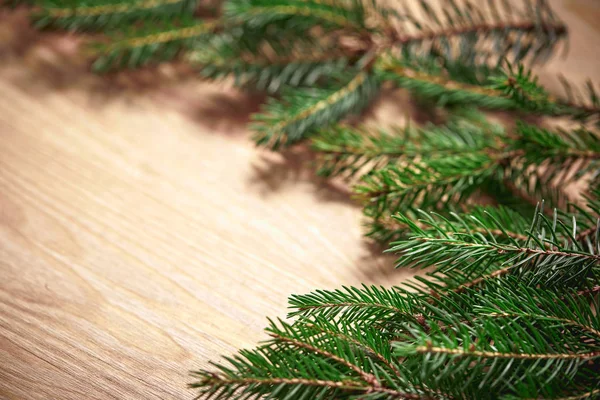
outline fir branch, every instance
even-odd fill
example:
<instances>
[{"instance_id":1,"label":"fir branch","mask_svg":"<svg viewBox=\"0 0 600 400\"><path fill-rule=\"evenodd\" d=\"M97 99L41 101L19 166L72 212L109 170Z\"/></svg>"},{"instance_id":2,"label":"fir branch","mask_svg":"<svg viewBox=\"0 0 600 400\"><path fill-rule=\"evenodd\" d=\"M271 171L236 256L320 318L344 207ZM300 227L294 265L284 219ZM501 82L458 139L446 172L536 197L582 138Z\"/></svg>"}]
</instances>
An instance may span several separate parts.
<instances>
[{"instance_id":1,"label":"fir branch","mask_svg":"<svg viewBox=\"0 0 600 400\"><path fill-rule=\"evenodd\" d=\"M501 243L526 242L529 237L525 233L530 223L518 213L513 210L503 206L491 207L475 206L469 208L468 213L456 213L451 211L442 215L436 214L442 222L448 220L448 225L444 227L444 232L450 236L471 233L492 238ZM368 220L367 225L369 229L367 235L372 237L381 242L391 243L410 238L412 234L411 225L404 222L402 218L395 215L389 216L383 215L376 219ZM409 209L403 213L419 228L425 231L429 231L433 234L439 233L439 228L429 225L430 215L420 210L413 210ZM496 224L501 225L503 229L497 228Z\"/></svg>"},{"instance_id":2,"label":"fir branch","mask_svg":"<svg viewBox=\"0 0 600 400\"><path fill-rule=\"evenodd\" d=\"M393 45L401 48L405 54L417 54L426 57L435 54L447 59L467 60L475 54L488 56L478 64L489 64L494 62L492 55L512 54L514 62L518 62L528 57L534 60L543 59L549 56L560 41L566 34L566 27L554 14L545 2L538 2L536 11L531 6L520 10L515 10L515 6L493 0L489 1L487 8L474 3L451 0L439 8L426 1L415 2L417 7L404 6L404 12L398 15L402 22L401 31L393 31L390 40ZM496 51L486 53L487 48L492 48ZM420 8L420 16L415 12L415 8Z\"/></svg>"},{"instance_id":3,"label":"fir branch","mask_svg":"<svg viewBox=\"0 0 600 400\"><path fill-rule=\"evenodd\" d=\"M408 65L401 60L388 57L383 57L375 66L375 70L383 80L392 82L399 87L405 88L422 97L436 100L439 106L466 105L494 109L512 110L518 109L519 105L516 101L503 95L501 91L486 87L454 81L437 74L427 73L415 68L414 65Z\"/></svg>"},{"instance_id":4,"label":"fir branch","mask_svg":"<svg viewBox=\"0 0 600 400\"><path fill-rule=\"evenodd\" d=\"M286 87L310 87L320 82L322 77L337 77L343 74L350 64L354 64L355 60L348 59L346 54L337 48L317 43L313 40L300 40L290 43L279 42L277 38L265 39L262 45L249 44L243 39L234 35L225 34L214 36L208 40L195 44L192 50L186 54L186 59L194 65L198 65L203 75L213 79L217 79L234 76L236 85L243 86L248 86L271 93L275 93Z\"/></svg>"},{"instance_id":5,"label":"fir branch","mask_svg":"<svg viewBox=\"0 0 600 400\"><path fill-rule=\"evenodd\" d=\"M270 387L293 386L300 387L304 386L313 387L321 387L329 389L337 389L345 392L356 393L381 394L386 395L388 399L413 400L432 400L430 396L402 392L388 388L367 386L359 385L351 381L345 382L292 378L291 379L279 378L254 379L252 378L226 378L219 375L205 375L201 373L194 374L202 379L200 381L190 385L191 388L202 388L201 394L213 395L223 388L234 387L244 393L252 393L257 389L256 386L267 386L265 393L269 392ZM232 391L223 390L215 399L230 398ZM250 387L254 390L248 390ZM297 389L294 393L298 393Z\"/></svg>"},{"instance_id":6,"label":"fir branch","mask_svg":"<svg viewBox=\"0 0 600 400\"><path fill-rule=\"evenodd\" d=\"M466 350L455 348L448 349L450 348L427 346L417 346L414 351L418 353L435 355L436 354L446 354L461 357L478 357L494 359L496 358L505 359L523 359L528 360L547 359L572 359L585 360L599 358L600 356L600 351L584 353L567 353L535 354L513 353L508 353L488 351Z\"/></svg>"},{"instance_id":7,"label":"fir branch","mask_svg":"<svg viewBox=\"0 0 600 400\"><path fill-rule=\"evenodd\" d=\"M99 55L92 66L95 71L101 72L124 67L135 67L154 62L174 59L183 49L191 47L196 40L212 33L219 27L219 22L204 22L194 19L183 19L172 23L153 26L146 30L142 28L119 34L115 34L113 40L107 44L97 43L93 51Z\"/></svg>"},{"instance_id":8,"label":"fir branch","mask_svg":"<svg viewBox=\"0 0 600 400\"><path fill-rule=\"evenodd\" d=\"M461 82L460 77L473 82L471 75L477 74L477 67L473 67L470 74L459 68L459 80L451 80L457 70L450 60L445 61L449 67L445 69L427 67L423 64L410 59L401 59L393 57L388 53L380 58L376 64L375 69L382 80L394 82L397 86L408 89L420 96L436 100L439 106L454 105L470 105L489 109L520 110L530 113L546 115L557 117L569 117L582 122L600 118L600 104L595 90L590 96L592 105L587 105L582 101L576 102L565 100L552 96L537 82L537 78L520 63L515 69L509 62L505 70L500 70L500 75L489 77L487 81L475 84ZM444 76L445 72L451 76Z\"/></svg>"},{"instance_id":9,"label":"fir branch","mask_svg":"<svg viewBox=\"0 0 600 400\"><path fill-rule=\"evenodd\" d=\"M382 362L380 358L370 358L365 350L364 346L357 347L353 344L357 341L365 342L358 330L353 333L354 339L350 341L344 337L324 335L322 330L314 329L314 324L306 324L300 321L292 326L284 323L272 324L268 329L272 338L269 343L252 351L243 351L238 356L228 359L233 368L223 365L218 366L221 371L219 374L206 371L195 373L201 380L191 386L202 388L201 394L229 396L238 395L264 395L273 392L284 398L302 395L308 397L328 396L332 398L343 397L361 394L385 394L385 398L420 399L431 399L425 393L409 384L404 384L400 376L389 375L385 370L391 361ZM388 342L382 340L378 347L389 346Z\"/></svg>"},{"instance_id":10,"label":"fir branch","mask_svg":"<svg viewBox=\"0 0 600 400\"><path fill-rule=\"evenodd\" d=\"M196 8L197 0L140 0L136 1L124 0L105 0L90 2L86 1L70 2L58 2L50 0L43 0L33 13L36 26L40 28L50 26L71 30L94 29L107 29L126 24L136 20L162 19L177 16L191 16Z\"/></svg>"},{"instance_id":11,"label":"fir branch","mask_svg":"<svg viewBox=\"0 0 600 400\"><path fill-rule=\"evenodd\" d=\"M288 27L292 27L300 33L301 29L310 28L319 25L357 29L364 29L365 12L361 2L357 0L344 1L336 0L323 1L319 0L233 0L226 3L223 11L226 18L233 23L238 24L243 23L255 28L268 25L278 21L285 20Z\"/></svg>"},{"instance_id":12,"label":"fir branch","mask_svg":"<svg viewBox=\"0 0 600 400\"><path fill-rule=\"evenodd\" d=\"M575 377L590 384L593 379L595 360L600 358L600 338L597 334L598 320L588 302L573 296L573 292L568 290L563 299L558 293L531 286L515 277L508 277L501 280L490 281L485 287L478 289L469 289L463 292L449 291L430 298L424 305L427 328L421 323L407 322L406 329L394 344L396 356L403 357L403 366L415 373L419 373L423 383L431 389L441 388L440 383L446 378L455 382L450 389L459 395L470 390L487 390L494 388L507 394L511 392L518 397L531 397L532 392L541 397L582 389L576 383ZM524 385L524 378L534 370L539 378L535 383L530 380ZM423 363L425 357L432 362Z\"/></svg>"},{"instance_id":13,"label":"fir branch","mask_svg":"<svg viewBox=\"0 0 600 400\"><path fill-rule=\"evenodd\" d=\"M255 138L258 144L275 148L296 142L316 128L328 125L339 120L350 113L358 111L364 107L377 91L378 83L374 77L365 72L359 72L342 84L320 89L299 89L292 92L284 93L281 101L271 100L267 102L262 114L255 114L253 118L256 123L252 126L256 133Z\"/></svg>"},{"instance_id":14,"label":"fir branch","mask_svg":"<svg viewBox=\"0 0 600 400\"><path fill-rule=\"evenodd\" d=\"M355 187L355 194L365 202L365 216L376 219L385 214L393 214L409 208L442 208L452 202L461 202L475 192L482 182L495 174L498 166L494 158L484 153L466 153L459 156L440 159L434 159L415 163L405 168L390 166L366 176L362 179L361 184Z\"/></svg>"},{"instance_id":15,"label":"fir branch","mask_svg":"<svg viewBox=\"0 0 600 400\"><path fill-rule=\"evenodd\" d=\"M582 122L592 119L600 117L600 105L598 101L598 97L592 85L590 85L590 98L591 105L587 105L582 101L573 101L572 91L564 79L562 84L569 88L565 90L567 95L567 99L561 99L551 95L547 92L545 88L538 83L538 79L529 68L528 69L522 64L515 66L507 62L506 67L501 75L491 78L490 89L500 91L505 96L516 102L520 107L529 112L555 116L566 116Z\"/></svg>"},{"instance_id":16,"label":"fir branch","mask_svg":"<svg viewBox=\"0 0 600 400\"><path fill-rule=\"evenodd\" d=\"M516 185L518 181L525 182L529 188L529 192L539 198L554 200L553 204L558 204L559 198L548 193L548 189L559 186L564 186L570 183L582 180L588 174L595 175L600 172L600 138L592 131L582 128L569 131L559 129L551 131L518 122L516 132L517 137L508 146L508 150L514 154L510 161L510 167L506 179L509 185Z\"/></svg>"},{"instance_id":17,"label":"fir branch","mask_svg":"<svg viewBox=\"0 0 600 400\"><path fill-rule=\"evenodd\" d=\"M362 285L362 288L345 287L334 291L319 290L305 295L292 295L289 299L289 306L293 309L288 316L326 320L335 320L339 323L352 323L358 326L371 326L376 323L385 324L404 318L413 318L420 311L414 297L396 289L387 289L379 287Z\"/></svg>"},{"instance_id":18,"label":"fir branch","mask_svg":"<svg viewBox=\"0 0 600 400\"><path fill-rule=\"evenodd\" d=\"M338 338L355 346L365 351L374 357L386 366L397 375L401 374L399 370L392 360L390 349L388 344L383 337L375 329L363 326L358 329L345 325L341 328L339 324L335 324L319 318L305 321L306 326L319 332L326 336ZM379 339L378 344L374 338Z\"/></svg>"},{"instance_id":19,"label":"fir branch","mask_svg":"<svg viewBox=\"0 0 600 400\"><path fill-rule=\"evenodd\" d=\"M600 330L595 329L589 326L585 325L573 320L566 318L556 317L550 316L548 317L544 317L544 320L557 322L563 324L570 326L576 327L593 335L596 336L596 339L600 339ZM486 315L486 317L495 318L523 318L534 319L538 317L534 315L526 313L518 312L512 313L493 313Z\"/></svg>"},{"instance_id":20,"label":"fir branch","mask_svg":"<svg viewBox=\"0 0 600 400\"><path fill-rule=\"evenodd\" d=\"M298 323L293 325L289 325L281 321L278 326L272 322L267 331L270 336L274 339L273 343L279 345L283 344L292 346L294 348L305 350L322 356L331 361L345 367L357 375L362 381L368 385L380 388L381 384L376 376L372 373L366 370L372 366L366 360L355 353L352 349L353 346L345 340L338 340L334 337L321 335L319 330L315 329L313 324Z\"/></svg>"},{"instance_id":21,"label":"fir branch","mask_svg":"<svg viewBox=\"0 0 600 400\"><path fill-rule=\"evenodd\" d=\"M408 125L404 128L397 128L390 132L373 132L362 129L355 129L348 127L335 127L321 131L313 140L313 148L320 154L321 164L318 173L325 176L343 175L348 177L386 167L391 164L410 163L422 158L441 158L493 148L502 132L497 130L488 133L480 126L463 120L450 122L444 126L438 126L428 125L422 128L416 128Z\"/></svg>"},{"instance_id":22,"label":"fir branch","mask_svg":"<svg viewBox=\"0 0 600 400\"><path fill-rule=\"evenodd\" d=\"M402 255L396 266L426 267L436 265L436 272L443 274L450 273L463 263L468 263L460 270L473 278L470 282L464 282L458 290L478 285L491 278L495 278L508 274L516 274L533 282L543 282L545 286L566 285L575 282L579 284L590 275L597 277L599 270L600 255L587 252L574 238L575 224L571 226L566 225L555 217L552 222L539 212L527 232L528 240L522 244L514 240L508 243L499 242L493 235L486 236L469 231L459 232L460 226L444 218L433 215L426 221L434 230L425 230L409 218L399 215L398 219L409 226L412 232L411 238L394 244L389 250ZM489 226L501 230L507 230L497 221L491 220Z\"/></svg>"}]
</instances>

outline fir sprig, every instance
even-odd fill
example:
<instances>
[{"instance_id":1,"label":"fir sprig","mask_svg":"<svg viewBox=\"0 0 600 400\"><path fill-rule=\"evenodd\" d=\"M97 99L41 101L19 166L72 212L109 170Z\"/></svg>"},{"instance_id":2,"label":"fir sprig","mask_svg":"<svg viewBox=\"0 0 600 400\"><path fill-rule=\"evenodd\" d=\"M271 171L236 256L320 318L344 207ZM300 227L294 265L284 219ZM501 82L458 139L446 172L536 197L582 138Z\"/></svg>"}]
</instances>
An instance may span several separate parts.
<instances>
[{"instance_id":1,"label":"fir sprig","mask_svg":"<svg viewBox=\"0 0 600 400\"><path fill-rule=\"evenodd\" d=\"M518 240L507 233L508 242L499 242L491 231L483 232L470 230L461 232L450 222L452 232L448 235L441 224L446 225L450 221L444 218L433 218L422 221L432 229L425 230L407 218L400 215L399 220L411 227L412 232L411 239L393 245L390 250L401 254L398 266L428 267L434 264L438 273L447 273L457 268L466 273L477 278L509 274L515 274L538 284L542 281L545 286L562 286L588 279L597 280L600 272L600 254L590 253L575 239L576 225L568 226L557 218L550 222L543 214L537 214L524 242ZM488 225L478 220L481 228L505 231L505 227L494 221Z\"/></svg>"},{"instance_id":2,"label":"fir sprig","mask_svg":"<svg viewBox=\"0 0 600 400\"><path fill-rule=\"evenodd\" d=\"M192 15L197 5L197 0L126 0L76 1L44 0L37 3L38 8L34 14L36 27L52 26L70 30L97 29L108 29L126 25L134 21L155 21L181 15Z\"/></svg>"},{"instance_id":3,"label":"fir sprig","mask_svg":"<svg viewBox=\"0 0 600 400\"><path fill-rule=\"evenodd\" d=\"M200 42L195 43L192 50L186 55L186 59L199 68L204 76L214 79L233 77L237 86L248 86L271 93L275 93L290 87L314 87L323 79L342 76L347 68L355 64L357 60L348 58L348 55L332 43L319 41L309 35L296 40L292 43L285 39L274 36L265 37L264 35L255 42L252 37L240 37L239 34L222 33Z\"/></svg>"},{"instance_id":4,"label":"fir sprig","mask_svg":"<svg viewBox=\"0 0 600 400\"><path fill-rule=\"evenodd\" d=\"M564 78L560 80L565 88L565 95L562 99L550 95L543 86L539 84L538 79L530 69L521 64L515 68L511 63L507 63L502 75L491 78L490 88L500 91L506 96L512 99L523 109L530 112L556 116L566 116L582 122L592 119L597 119L600 115L600 108L596 92L592 84L588 83L589 95L589 103L579 97L575 101L572 87Z\"/></svg>"},{"instance_id":5,"label":"fir sprig","mask_svg":"<svg viewBox=\"0 0 600 400\"><path fill-rule=\"evenodd\" d=\"M564 37L567 29L545 2L541 1L534 5L525 1L522 8L502 1L491 0L484 4L476 4L468 1L450 0L440 7L427 1L416 1L414 7L404 3L400 17L402 24L400 30L393 33L392 44L403 51L404 56L408 54L424 56L438 55L447 60L459 59L464 62L476 56L480 59L472 65L498 64L503 56L510 56L516 63L530 57L533 61L547 58Z\"/></svg>"},{"instance_id":6,"label":"fir sprig","mask_svg":"<svg viewBox=\"0 0 600 400\"><path fill-rule=\"evenodd\" d=\"M224 9L224 16L234 24L244 23L254 28L285 20L288 27L299 30L313 27L317 25L356 29L365 28L365 10L362 2L358 0L330 0L324 1L316 0L233 0L226 3Z\"/></svg>"},{"instance_id":7,"label":"fir sprig","mask_svg":"<svg viewBox=\"0 0 600 400\"><path fill-rule=\"evenodd\" d=\"M344 126L325 129L313 138L313 147L320 156L321 161L318 173L325 176L343 175L351 177L362 171L363 173L384 168L388 165L414 161L425 157L438 158L443 158L467 152L475 152L494 147L499 137L503 135L502 130L492 126L483 127L463 119L459 121L452 121L443 126L429 125L421 128L408 125L404 128L396 128L389 132L381 130L377 132L373 130L360 129ZM483 132L489 127L491 132Z\"/></svg>"},{"instance_id":8,"label":"fir sprig","mask_svg":"<svg viewBox=\"0 0 600 400\"><path fill-rule=\"evenodd\" d=\"M216 22L204 22L191 18L177 20L173 22L156 24L148 29L142 28L120 32L111 33L112 39L108 44L98 43L94 46L94 50L99 56L93 64L93 69L98 72L118 69L139 67L148 63L174 59L184 48L191 48L195 41L212 33L218 26Z\"/></svg>"},{"instance_id":9,"label":"fir sprig","mask_svg":"<svg viewBox=\"0 0 600 400\"><path fill-rule=\"evenodd\" d=\"M336 83L332 83L329 87L325 88L298 89L288 93L283 93L281 101L273 99L268 101L261 114L255 114L253 118L255 122L256 140L260 144L275 148L298 141L317 127L326 126L338 121L349 113L359 111L368 104L369 99L374 96L379 86L377 79L365 72L359 71Z\"/></svg>"}]
</instances>

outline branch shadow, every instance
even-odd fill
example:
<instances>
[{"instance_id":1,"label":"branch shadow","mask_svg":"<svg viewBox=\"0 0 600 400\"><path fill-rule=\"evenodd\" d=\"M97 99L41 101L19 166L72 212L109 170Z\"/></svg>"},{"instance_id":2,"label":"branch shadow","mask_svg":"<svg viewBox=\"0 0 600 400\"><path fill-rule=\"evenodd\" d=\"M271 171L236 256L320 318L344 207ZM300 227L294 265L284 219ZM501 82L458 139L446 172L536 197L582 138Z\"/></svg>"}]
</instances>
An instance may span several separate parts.
<instances>
[{"instance_id":1,"label":"branch shadow","mask_svg":"<svg viewBox=\"0 0 600 400\"><path fill-rule=\"evenodd\" d=\"M37 30L31 25L27 8L21 7L14 10L0 9L0 57L3 61L0 70L6 75L23 91L38 96L43 96L56 91L84 90L97 102L107 102L117 95L131 99L151 93L163 91L167 88L198 80L198 74L194 69L180 62L174 62L110 73L100 75L91 72L91 59L87 54L86 43L98 36L89 34L47 30Z\"/></svg>"},{"instance_id":2,"label":"branch shadow","mask_svg":"<svg viewBox=\"0 0 600 400\"><path fill-rule=\"evenodd\" d=\"M245 128L251 119L251 115L259 111L266 98L266 95L254 92L246 93L235 90L225 91L213 94L207 98L203 96L195 99L189 104L192 119L214 131L222 133L241 132L245 134L247 131Z\"/></svg>"},{"instance_id":3,"label":"branch shadow","mask_svg":"<svg viewBox=\"0 0 600 400\"><path fill-rule=\"evenodd\" d=\"M194 68L177 61L139 68L102 74L91 72L91 59L85 56L85 44L94 36L80 33L41 31L31 26L28 8L18 8L14 10L0 9L0 57L3 61L0 65L0 73L23 92L39 98L58 92L75 91L85 93L84 99L95 107L101 107L116 101L131 105L148 100L189 117L193 121L216 133L246 133L245 127L252 113L257 112L265 97L258 93L249 93L236 90L230 82L225 81L220 83L204 80Z\"/></svg>"},{"instance_id":4,"label":"branch shadow","mask_svg":"<svg viewBox=\"0 0 600 400\"><path fill-rule=\"evenodd\" d=\"M173 62L127 71L99 75L90 71L91 61L84 54L84 44L94 37L90 35L36 30L30 24L27 9L0 10L0 57L3 61L0 67L0 73L22 91L39 98L58 92L75 91L85 93L85 99L97 108L115 101L135 104L144 99L182 114L210 131L221 134L248 134L246 127L251 115L259 110L265 99L265 94L238 91L228 82L217 84L203 80L194 69L181 63ZM340 180L326 179L315 174L315 155L307 145L301 145L279 153L262 152L259 161L253 164L249 185L258 186L260 195L266 196L302 183L309 185L317 199L322 202L335 202L359 208L359 203L354 201L348 184ZM384 248L365 239L364 244L364 256L360 258L357 272L365 281L385 283L392 277L404 275L393 269L393 256L381 255ZM363 112L348 119L347 123L357 125L367 121L381 121L383 115L389 114L389 104L407 111L413 109L397 91L385 89Z\"/></svg>"},{"instance_id":5,"label":"branch shadow","mask_svg":"<svg viewBox=\"0 0 600 400\"><path fill-rule=\"evenodd\" d=\"M357 206L359 204L353 200L350 188L342 182L319 177L315 172L316 155L307 145L299 145L277 153L266 151L261 152L258 159L251 166L252 170L248 180L248 185L257 187L260 194L265 197L284 190L302 183L310 184L317 199L324 202L335 202Z\"/></svg>"}]
</instances>

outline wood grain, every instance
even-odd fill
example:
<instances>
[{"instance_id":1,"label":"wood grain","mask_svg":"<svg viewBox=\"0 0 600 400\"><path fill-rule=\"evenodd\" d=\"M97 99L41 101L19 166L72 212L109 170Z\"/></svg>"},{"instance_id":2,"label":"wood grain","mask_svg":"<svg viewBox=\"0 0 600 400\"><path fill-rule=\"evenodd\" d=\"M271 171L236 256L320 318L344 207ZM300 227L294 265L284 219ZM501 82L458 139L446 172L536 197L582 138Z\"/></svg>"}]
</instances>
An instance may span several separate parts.
<instances>
[{"instance_id":1,"label":"wood grain","mask_svg":"<svg viewBox=\"0 0 600 400\"><path fill-rule=\"evenodd\" d=\"M122 79L100 78L87 73L75 56L77 39L63 35L33 33L25 27L22 16L4 16L0 20L0 175L0 395L4 399L169 399L190 398L188 370L206 367L209 360L262 340L266 315L283 316L289 294L364 282L391 285L407 275L391 271L391 260L381 256L361 238L360 209L349 200L344 188L317 180L304 165L307 157L302 151L290 154L288 159L254 149L245 127L249 112L256 109L260 100L214 84L178 78L171 67ZM581 83L584 77L600 77L599 5L593 1L554 2L572 31L569 60L554 60L543 78L553 86L552 75L559 71ZM377 113L391 112L392 105L382 105Z\"/></svg>"}]
</instances>

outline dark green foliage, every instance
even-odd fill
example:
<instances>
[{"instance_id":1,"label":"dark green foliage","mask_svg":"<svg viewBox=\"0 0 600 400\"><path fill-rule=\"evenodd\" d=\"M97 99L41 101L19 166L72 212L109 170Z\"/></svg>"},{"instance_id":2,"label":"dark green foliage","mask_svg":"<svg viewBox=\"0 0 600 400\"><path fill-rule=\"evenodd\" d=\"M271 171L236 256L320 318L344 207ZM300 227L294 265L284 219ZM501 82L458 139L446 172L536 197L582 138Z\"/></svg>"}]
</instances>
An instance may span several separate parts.
<instances>
[{"instance_id":1,"label":"dark green foliage","mask_svg":"<svg viewBox=\"0 0 600 400\"><path fill-rule=\"evenodd\" d=\"M417 375L427 387L454 396L469 392L473 398L498 398L501 394L524 398L551 398L569 395L584 395L588 390L581 390L581 383L592 389L597 385L599 349L598 332L598 319L591 311L588 299L579 298L575 293L565 290L563 298L550 292L526 286L513 278L487 284L484 290L467 289L462 294L449 293L424 306L429 309L424 323L409 322L403 327L407 332L401 335L399 340L392 343L394 355L404 359L403 366L410 374Z\"/></svg>"},{"instance_id":2,"label":"dark green foliage","mask_svg":"<svg viewBox=\"0 0 600 400\"><path fill-rule=\"evenodd\" d=\"M432 52L447 60L458 59L465 63L472 59L472 64L499 64L503 57L510 56L516 63L528 58L535 60L543 60L550 56L554 48L566 32L564 25L557 18L546 2L525 1L520 5L494 0L479 3L457 0L449 0L440 6L424 0L414 1L419 6L413 7L406 3L401 6L400 18L403 24L402 32L395 35L395 43L406 53L425 55ZM420 32L414 36L403 32L412 31Z\"/></svg>"},{"instance_id":3,"label":"dark green foliage","mask_svg":"<svg viewBox=\"0 0 600 400\"><path fill-rule=\"evenodd\" d=\"M80 0L39 0L34 3L39 6L39 10L34 15L36 27L45 27L50 26L70 30L97 29L107 29L125 26L135 21L148 21L165 20L174 16L187 15L191 16L196 8L197 0Z\"/></svg>"},{"instance_id":4,"label":"dark green foliage","mask_svg":"<svg viewBox=\"0 0 600 400\"><path fill-rule=\"evenodd\" d=\"M447 274L459 267L462 272L471 276L480 277L497 273L509 273L514 274L534 285L542 284L546 287L563 287L574 283L580 285L586 281L596 282L600 279L598 266L600 255L589 254L584 246L572 235L576 230L576 226L566 224L556 217L552 221L542 214L537 214L525 237L514 235L516 230L509 231L498 221L492 218L486 221L482 219L478 220L473 228L468 228L463 219L455 217L455 222L440 216L419 221L427 227L423 228L401 214L395 218L411 228L410 239L391 246L390 251L402 254L397 266L409 265L420 267L436 266L438 272Z\"/></svg>"},{"instance_id":5,"label":"dark green foliage","mask_svg":"<svg viewBox=\"0 0 600 400\"><path fill-rule=\"evenodd\" d=\"M600 373L600 321L595 311L600 305L598 275L581 274L554 276L548 273L554 264L563 273L573 258L598 258L598 252L584 252L570 237L577 233L576 226L547 228L548 222L540 212L529 228L503 211L481 208L476 215L455 216L453 221L425 214L420 221L405 220L421 237L464 238L471 244L489 237L489 242L505 249L525 243L528 249L536 249L528 242L540 242L551 246L561 234L570 245L559 249L540 248L545 254L521 261L519 266L499 270L463 269L468 265L478 265L476 250L456 261L457 269L451 269L435 260L454 258L453 250L449 247L430 252L420 252L412 246L413 238L398 245L412 250L400 255L407 264L427 258L434 269L427 277L407 282L407 286L388 289L367 286L291 296L290 304L295 322L272 324L267 330L271 340L254 350L241 352L226 364L217 364L218 372L199 372L194 387L199 387L200 393L213 394L218 398L237 398L252 393L280 399L299 399L305 396L328 399L347 399L548 398L581 399L599 397L598 377ZM598 273L599 266L597 260L591 269ZM569 254L557 257L558 250ZM417 224L429 226L423 230ZM500 237L504 244L495 241Z\"/></svg>"},{"instance_id":6,"label":"dark green foliage","mask_svg":"<svg viewBox=\"0 0 600 400\"><path fill-rule=\"evenodd\" d=\"M297 41L293 47L286 43L281 43L275 38L264 40L262 49L253 49L254 43L247 43L244 39L232 34L220 34L212 37L208 40L196 42L193 47L193 51L188 54L186 58L195 65L197 65L204 76L215 80L232 76L237 86L246 86L271 93L275 93L286 87L312 87L321 81L325 77L340 77L351 63L341 51L330 46L316 51L312 40ZM277 55L269 54L268 50L275 47L279 50ZM309 58L305 55L308 50L312 53Z\"/></svg>"},{"instance_id":7,"label":"dark green foliage","mask_svg":"<svg viewBox=\"0 0 600 400\"><path fill-rule=\"evenodd\" d=\"M278 22L285 22L285 27L295 30L298 34L317 25L329 27L358 29L365 28L365 10L362 2L358 0L330 0L326 1L314 0L231 0L226 3L223 9L224 15L229 22L235 24L244 24L251 28L261 27Z\"/></svg>"},{"instance_id":8,"label":"dark green foliage","mask_svg":"<svg viewBox=\"0 0 600 400\"><path fill-rule=\"evenodd\" d=\"M325 176L343 175L348 176L353 176L357 174L383 168L391 164L410 163L425 156L433 158L444 158L463 153L480 151L492 147L499 136L503 135L502 129L498 126L482 126L464 119L460 119L443 126L430 125L423 127L408 126L402 129L395 129L391 132L382 131L376 132L343 126L323 130L312 140L314 149L321 155L322 162L318 173ZM489 133L483 130L490 128Z\"/></svg>"},{"instance_id":9,"label":"dark green foliage","mask_svg":"<svg viewBox=\"0 0 600 400\"><path fill-rule=\"evenodd\" d=\"M390 166L365 176L362 181L355 189L356 194L365 198L365 215L376 219L385 214L389 213L393 214L399 212L408 207L420 208L425 207L439 208L451 203L461 203L477 190L484 180L494 175L496 168L495 160L487 154L466 152L461 155L438 159L431 159L414 163L408 166Z\"/></svg>"},{"instance_id":10,"label":"dark green foliage","mask_svg":"<svg viewBox=\"0 0 600 400\"><path fill-rule=\"evenodd\" d=\"M383 239L396 237L389 216L398 212L414 212L414 208L428 208L444 211L462 204L475 194L484 195L486 187L491 189L501 202L506 201L505 192L534 203L544 197L553 205L565 204L564 196L558 189L572 183L584 182L590 174L597 174L599 170L599 139L593 132L582 128L571 131L557 130L553 131L519 123L512 134L504 134L498 125L468 123L463 121L462 125L451 123L441 128L429 128L421 130L417 135L402 141L403 145L393 148L394 141L388 139L376 142L385 147L372 151L373 141L352 148L354 154L349 156L339 153L329 154L322 141L317 143L325 154L327 171L342 171L374 161L381 168L365 175L354 190L365 205L365 214L371 221L370 233ZM378 152L378 156L357 158L361 151ZM338 140L346 142L347 136L339 135ZM386 165L380 165L384 158Z\"/></svg>"},{"instance_id":11,"label":"dark green foliage","mask_svg":"<svg viewBox=\"0 0 600 400\"><path fill-rule=\"evenodd\" d=\"M573 87L562 77L561 81L565 89L565 95L563 99L553 97L538 82L538 78L521 64L516 69L508 62L506 69L500 76L492 77L490 88L497 90L517 103L519 108L529 112L557 116L566 116L582 122L592 119L597 119L600 114L600 109L597 95L592 83L588 82L589 99L587 101L581 96L575 96Z\"/></svg>"},{"instance_id":12,"label":"dark green foliage","mask_svg":"<svg viewBox=\"0 0 600 400\"><path fill-rule=\"evenodd\" d=\"M93 64L93 69L98 72L127 68L135 68L153 62L164 60L170 60L176 57L182 50L193 46L194 42L211 33L215 28L214 23L209 22L205 23L193 18L178 19L176 23L164 22L155 24L149 29L144 28L132 29L122 32L113 32L109 44L99 43L95 44L95 50L99 55Z\"/></svg>"},{"instance_id":13,"label":"dark green foliage","mask_svg":"<svg viewBox=\"0 0 600 400\"><path fill-rule=\"evenodd\" d=\"M317 88L297 89L283 94L281 100L270 99L263 109L261 114L255 114L253 118L255 122L253 127L256 132L256 140L260 144L275 148L297 142L317 127L326 126L338 121L348 113L359 111L368 104L369 99L373 97L378 88L378 81L372 76L365 72L356 72L345 79L334 82L324 88Z\"/></svg>"},{"instance_id":14,"label":"dark green foliage","mask_svg":"<svg viewBox=\"0 0 600 400\"><path fill-rule=\"evenodd\" d=\"M354 66L361 66L361 55L349 55L333 41L320 39L314 32L308 32L297 39L291 40L278 32L264 32L265 29L253 29L237 27L227 32L223 32L196 43L192 50L186 55L186 59L199 69L204 76L214 79L233 77L236 84L272 93L296 87L312 87L329 84L332 80L336 81Z\"/></svg>"}]
</instances>

